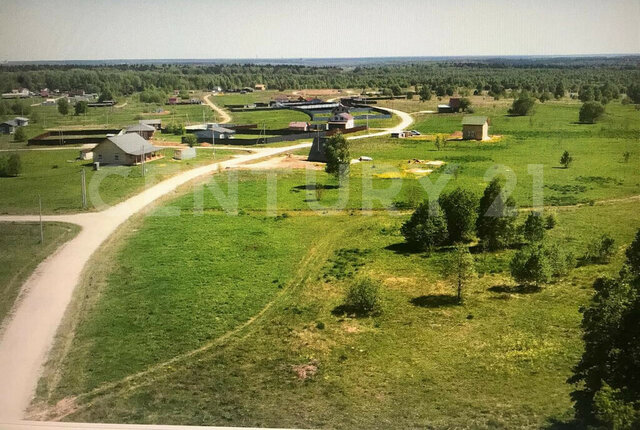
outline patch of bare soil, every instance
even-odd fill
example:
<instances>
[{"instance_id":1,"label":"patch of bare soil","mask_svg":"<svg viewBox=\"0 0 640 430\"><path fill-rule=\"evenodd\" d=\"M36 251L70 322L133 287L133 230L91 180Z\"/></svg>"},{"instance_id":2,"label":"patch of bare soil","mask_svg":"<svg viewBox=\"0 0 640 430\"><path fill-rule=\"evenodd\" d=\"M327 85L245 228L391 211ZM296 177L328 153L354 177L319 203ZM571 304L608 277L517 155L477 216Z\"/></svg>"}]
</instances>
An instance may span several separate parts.
<instances>
[{"instance_id":1,"label":"patch of bare soil","mask_svg":"<svg viewBox=\"0 0 640 430\"><path fill-rule=\"evenodd\" d=\"M27 419L37 421L58 421L67 416L73 413L77 410L76 397L68 397L59 401L53 406L46 405L45 403L31 406L27 412L26 417Z\"/></svg>"},{"instance_id":2,"label":"patch of bare soil","mask_svg":"<svg viewBox=\"0 0 640 430\"><path fill-rule=\"evenodd\" d=\"M250 170L260 170L283 169L305 169L320 170L324 168L324 163L320 163L308 161L307 156L299 155L287 154L283 156L275 157L257 163L249 164L245 164L238 166L239 169Z\"/></svg>"},{"instance_id":3,"label":"patch of bare soil","mask_svg":"<svg viewBox=\"0 0 640 430\"><path fill-rule=\"evenodd\" d=\"M305 380L314 376L318 369L319 364L317 360L313 360L308 363L304 364L294 365L292 366L292 370L296 375L299 380Z\"/></svg>"}]
</instances>

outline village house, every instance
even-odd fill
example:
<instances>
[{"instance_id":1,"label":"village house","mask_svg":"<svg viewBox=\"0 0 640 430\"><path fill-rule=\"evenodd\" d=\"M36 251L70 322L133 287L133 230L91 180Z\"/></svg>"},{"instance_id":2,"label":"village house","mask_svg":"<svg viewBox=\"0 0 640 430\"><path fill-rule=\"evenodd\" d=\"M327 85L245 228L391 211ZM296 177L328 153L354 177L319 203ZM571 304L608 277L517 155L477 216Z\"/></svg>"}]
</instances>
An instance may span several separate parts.
<instances>
[{"instance_id":1,"label":"village house","mask_svg":"<svg viewBox=\"0 0 640 430\"><path fill-rule=\"evenodd\" d=\"M24 117L16 117L16 118L4 122L0 124L0 134L13 134L18 127L25 126L29 124L29 119Z\"/></svg>"},{"instance_id":2,"label":"village house","mask_svg":"<svg viewBox=\"0 0 640 430\"><path fill-rule=\"evenodd\" d=\"M488 117L484 116L465 116L462 121L463 130L462 131L462 135L464 140L489 140L488 129L489 125L489 121Z\"/></svg>"},{"instance_id":3,"label":"village house","mask_svg":"<svg viewBox=\"0 0 640 430\"><path fill-rule=\"evenodd\" d=\"M152 145L138 134L133 133L108 137L93 148L93 160L101 164L124 165L133 165L146 161L157 159L163 156L158 154L161 148Z\"/></svg>"},{"instance_id":4,"label":"village house","mask_svg":"<svg viewBox=\"0 0 640 430\"><path fill-rule=\"evenodd\" d=\"M350 113L342 112L332 114L328 121L328 130L337 129L349 129L353 128L355 124L354 121L354 117Z\"/></svg>"},{"instance_id":5,"label":"village house","mask_svg":"<svg viewBox=\"0 0 640 430\"><path fill-rule=\"evenodd\" d=\"M142 119L144 120L139 120L139 124L143 124L154 127L157 130L161 130L162 124L162 123L161 119Z\"/></svg>"},{"instance_id":6,"label":"village house","mask_svg":"<svg viewBox=\"0 0 640 430\"><path fill-rule=\"evenodd\" d=\"M147 140L151 139L153 135L156 130L156 128L150 125L140 123L134 125L128 126L125 130L125 134L135 133Z\"/></svg>"},{"instance_id":7,"label":"village house","mask_svg":"<svg viewBox=\"0 0 640 430\"><path fill-rule=\"evenodd\" d=\"M17 98L27 98L31 95L30 91L26 88L22 88L20 89L15 89L8 93L4 93L2 94L2 98L8 99Z\"/></svg>"},{"instance_id":8,"label":"village house","mask_svg":"<svg viewBox=\"0 0 640 430\"><path fill-rule=\"evenodd\" d=\"M440 113L450 113L459 112L461 105L461 99L456 97L457 98L451 98L449 99L449 103L447 104L438 104L437 109L439 114Z\"/></svg>"}]
</instances>

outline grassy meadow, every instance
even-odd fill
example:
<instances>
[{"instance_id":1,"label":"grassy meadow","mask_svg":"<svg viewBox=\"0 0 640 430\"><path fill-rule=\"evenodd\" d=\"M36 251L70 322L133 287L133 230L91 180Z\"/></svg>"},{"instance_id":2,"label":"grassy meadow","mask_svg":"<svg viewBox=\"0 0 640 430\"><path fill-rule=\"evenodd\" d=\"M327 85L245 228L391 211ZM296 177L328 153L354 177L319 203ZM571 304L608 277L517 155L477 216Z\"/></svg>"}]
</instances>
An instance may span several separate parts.
<instances>
[{"instance_id":1,"label":"grassy meadow","mask_svg":"<svg viewBox=\"0 0 640 430\"><path fill-rule=\"evenodd\" d=\"M57 249L63 243L73 238L79 231L78 226L72 224L54 223L48 222L44 224L44 243L41 243L40 226L36 223L10 223L2 222L0 226L0 292L0 325L9 312L19 293L21 286L38 264Z\"/></svg>"},{"instance_id":2,"label":"grassy meadow","mask_svg":"<svg viewBox=\"0 0 640 430\"><path fill-rule=\"evenodd\" d=\"M29 214L38 212L38 196L41 196L43 213L61 213L82 211L81 169L85 169L89 210L100 210L139 192L143 189L184 170L230 157L235 151L216 149L216 160L213 159L211 149L197 149L197 158L181 161L173 160L173 149L163 150L165 157L145 164L146 176L142 176L141 166L106 166L95 172L92 168L91 162L78 160L78 150L38 150L18 152L22 165L22 173L16 177L0 177L0 214Z\"/></svg>"}]
</instances>

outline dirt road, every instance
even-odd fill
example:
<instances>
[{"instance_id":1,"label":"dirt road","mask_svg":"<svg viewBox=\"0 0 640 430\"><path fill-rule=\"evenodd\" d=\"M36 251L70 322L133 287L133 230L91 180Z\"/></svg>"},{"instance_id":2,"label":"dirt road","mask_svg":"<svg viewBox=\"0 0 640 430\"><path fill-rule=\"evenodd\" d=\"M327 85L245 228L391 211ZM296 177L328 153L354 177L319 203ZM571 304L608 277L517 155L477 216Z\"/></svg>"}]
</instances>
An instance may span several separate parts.
<instances>
[{"instance_id":1,"label":"dirt road","mask_svg":"<svg viewBox=\"0 0 640 430\"><path fill-rule=\"evenodd\" d=\"M44 362L53 340L58 326L71 299L73 291L79 280L81 272L92 254L124 221L156 200L195 178L244 163L310 146L309 142L280 148L256 148L254 153L238 156L230 160L193 169L175 176L147 189L135 196L102 212L45 216L43 220L75 223L83 228L76 237L62 246L52 255L39 265L23 286L12 315L3 330L0 342L0 419L9 420L20 419L31 400ZM37 216L0 216L0 221L37 221Z\"/></svg>"},{"instance_id":2,"label":"dirt road","mask_svg":"<svg viewBox=\"0 0 640 430\"><path fill-rule=\"evenodd\" d=\"M44 221L56 221L78 224L83 228L76 237L62 246L52 255L39 265L23 286L12 315L0 334L0 422L21 419L32 398L45 361L59 324L71 299L73 291L79 280L81 272L91 256L108 237L126 220L156 200L173 191L179 186L201 176L211 174L219 170L275 155L310 147L310 142L276 148L251 148L255 152L218 163L200 167L177 175L145 190L139 194L102 212L45 216ZM395 130L402 130L414 122L410 115L402 111L386 109L401 117L401 123L392 129L350 138L355 139L385 135ZM0 221L37 221L37 216L0 216ZM204 100L210 107L220 113L224 122L231 120L228 114L210 102L207 95Z\"/></svg>"},{"instance_id":3,"label":"dirt road","mask_svg":"<svg viewBox=\"0 0 640 430\"><path fill-rule=\"evenodd\" d=\"M210 100L211 94L207 94L207 95L203 97L204 102L209 106L211 107L211 109L218 113L220 117L218 121L219 124L222 124L227 123L231 121L231 118L229 114L225 111L219 107L217 106Z\"/></svg>"}]
</instances>

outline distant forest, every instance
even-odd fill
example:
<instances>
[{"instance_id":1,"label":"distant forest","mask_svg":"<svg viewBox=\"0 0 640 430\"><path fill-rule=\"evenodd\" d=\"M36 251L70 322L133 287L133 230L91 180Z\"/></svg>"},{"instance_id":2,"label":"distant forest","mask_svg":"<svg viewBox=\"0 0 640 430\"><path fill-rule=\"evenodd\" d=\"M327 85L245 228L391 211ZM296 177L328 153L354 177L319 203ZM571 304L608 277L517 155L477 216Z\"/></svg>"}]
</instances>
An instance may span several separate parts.
<instances>
[{"instance_id":1,"label":"distant forest","mask_svg":"<svg viewBox=\"0 0 640 430\"><path fill-rule=\"evenodd\" d=\"M390 89L427 87L439 94L451 89L484 90L497 95L504 94L505 90L528 91L536 93L555 92L560 87L568 91L577 92L584 86L605 87L614 93L623 93L633 82L640 82L640 57L603 57L536 60L514 59L435 61L400 64L330 67L294 65L196 64L50 65L33 64L0 66L0 89L3 93L22 86L36 92L42 88L65 90L84 90L91 93L108 93L116 95L127 95L136 92L198 89L203 90L215 88L234 89L253 86L257 83L266 84L269 89L346 88Z\"/></svg>"}]
</instances>

